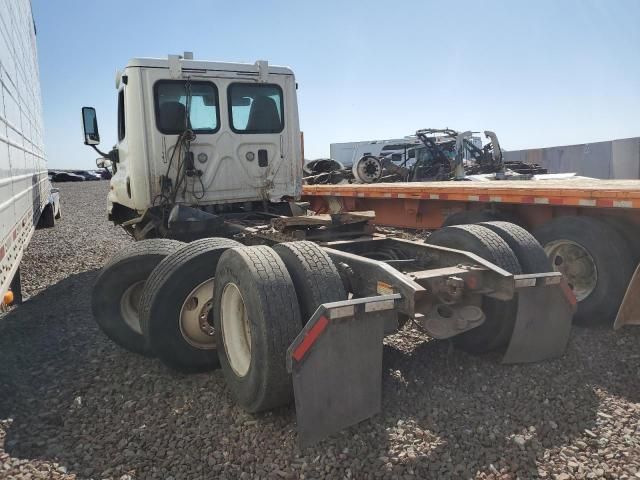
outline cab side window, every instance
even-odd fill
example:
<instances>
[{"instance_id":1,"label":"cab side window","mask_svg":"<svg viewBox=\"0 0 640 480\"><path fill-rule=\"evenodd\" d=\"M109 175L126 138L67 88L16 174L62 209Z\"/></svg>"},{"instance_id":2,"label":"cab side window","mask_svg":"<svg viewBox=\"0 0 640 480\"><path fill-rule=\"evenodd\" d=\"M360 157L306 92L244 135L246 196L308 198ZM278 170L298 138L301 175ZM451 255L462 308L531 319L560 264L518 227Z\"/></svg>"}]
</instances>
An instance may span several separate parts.
<instances>
[{"instance_id":1,"label":"cab side window","mask_svg":"<svg viewBox=\"0 0 640 480\"><path fill-rule=\"evenodd\" d=\"M124 140L126 131L125 128L125 112L124 93L124 89L121 89L118 94L118 101L117 122L118 142Z\"/></svg>"},{"instance_id":2,"label":"cab side window","mask_svg":"<svg viewBox=\"0 0 640 480\"><path fill-rule=\"evenodd\" d=\"M237 133L257 134L272 133L280 133L284 128L283 112L284 110L282 89L278 85L263 84L233 83L228 87L229 109L229 120L233 131Z\"/></svg>"}]
</instances>

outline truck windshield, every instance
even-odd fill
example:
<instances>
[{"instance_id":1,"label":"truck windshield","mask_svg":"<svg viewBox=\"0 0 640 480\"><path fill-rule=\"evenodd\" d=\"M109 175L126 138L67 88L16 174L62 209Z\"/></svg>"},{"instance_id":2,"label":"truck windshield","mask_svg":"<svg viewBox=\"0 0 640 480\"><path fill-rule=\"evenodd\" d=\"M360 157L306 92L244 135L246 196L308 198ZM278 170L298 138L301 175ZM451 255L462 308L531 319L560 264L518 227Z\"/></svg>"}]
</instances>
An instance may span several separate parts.
<instances>
[{"instance_id":1,"label":"truck windshield","mask_svg":"<svg viewBox=\"0 0 640 480\"><path fill-rule=\"evenodd\" d=\"M232 130L237 133L279 133L284 129L283 113L283 97L281 88L277 85L259 84L233 83L228 87L229 107L229 114Z\"/></svg>"},{"instance_id":2,"label":"truck windshield","mask_svg":"<svg viewBox=\"0 0 640 480\"><path fill-rule=\"evenodd\" d=\"M180 81L158 81L155 85L156 122L158 129L165 134L178 134L190 127L195 133L214 133L219 129L218 112L218 94L216 86L210 82ZM190 93L190 103L186 102L188 93ZM187 107L190 112L187 119Z\"/></svg>"}]
</instances>

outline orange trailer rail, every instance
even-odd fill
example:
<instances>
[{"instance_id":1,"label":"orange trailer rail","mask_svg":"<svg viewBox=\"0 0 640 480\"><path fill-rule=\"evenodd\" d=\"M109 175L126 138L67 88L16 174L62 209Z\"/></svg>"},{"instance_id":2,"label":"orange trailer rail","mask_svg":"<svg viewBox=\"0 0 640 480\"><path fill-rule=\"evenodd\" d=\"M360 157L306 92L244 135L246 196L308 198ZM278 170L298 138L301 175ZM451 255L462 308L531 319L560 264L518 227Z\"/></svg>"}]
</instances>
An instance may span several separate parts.
<instances>
[{"instance_id":1,"label":"orange trailer rail","mask_svg":"<svg viewBox=\"0 0 640 480\"><path fill-rule=\"evenodd\" d=\"M534 227L555 216L584 214L597 216L602 209L607 209L613 215L629 216L640 223L640 180L561 179L540 181L432 182L361 184L325 185L308 185L302 190L305 200L310 201L313 210L324 213L341 211L376 210L376 223L383 225L409 228L426 229L439 228L447 216L460 211L485 208L489 205L523 217L530 227Z\"/></svg>"}]
</instances>

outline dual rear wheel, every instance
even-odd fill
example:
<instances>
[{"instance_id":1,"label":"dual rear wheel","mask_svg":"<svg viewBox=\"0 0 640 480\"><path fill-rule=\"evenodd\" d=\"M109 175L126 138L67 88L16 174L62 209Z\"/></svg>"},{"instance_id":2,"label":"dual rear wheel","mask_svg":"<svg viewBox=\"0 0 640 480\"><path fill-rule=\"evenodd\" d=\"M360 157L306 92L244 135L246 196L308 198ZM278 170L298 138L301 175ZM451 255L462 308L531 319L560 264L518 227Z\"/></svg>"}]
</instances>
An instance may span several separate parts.
<instances>
[{"instance_id":1,"label":"dual rear wheel","mask_svg":"<svg viewBox=\"0 0 640 480\"><path fill-rule=\"evenodd\" d=\"M445 227L431 234L427 239L427 243L471 252L513 274L528 273L540 273L552 271L552 267L541 245L530 233L515 224L499 221L468 225L458 225ZM454 344L461 349L474 353L482 353L504 348L508 345L514 328L517 312L517 297L506 302L485 296L482 301L482 308L486 316L485 322L478 327L453 337Z\"/></svg>"},{"instance_id":2,"label":"dual rear wheel","mask_svg":"<svg viewBox=\"0 0 640 480\"><path fill-rule=\"evenodd\" d=\"M346 293L336 268L324 250L310 242L296 242L281 244L273 248L262 246L245 247L231 239L208 238L185 244L171 240L158 239L139 242L124 250L111 261L100 274L93 291L94 315L99 325L115 342L131 351L157 356L166 365L182 371L199 371L221 367L228 385L238 403L248 411L255 412L290 403L292 393L291 380L285 369L285 355L289 346L320 304L347 299Z\"/></svg>"}]
</instances>

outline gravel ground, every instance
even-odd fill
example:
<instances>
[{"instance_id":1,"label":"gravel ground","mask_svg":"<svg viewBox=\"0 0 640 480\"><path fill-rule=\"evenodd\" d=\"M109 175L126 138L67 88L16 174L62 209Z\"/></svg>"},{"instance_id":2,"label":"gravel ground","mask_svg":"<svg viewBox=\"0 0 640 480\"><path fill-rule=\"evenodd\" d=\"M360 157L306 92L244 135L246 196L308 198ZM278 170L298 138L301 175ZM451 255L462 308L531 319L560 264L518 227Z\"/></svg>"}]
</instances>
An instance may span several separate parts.
<instances>
[{"instance_id":1,"label":"gravel ground","mask_svg":"<svg viewBox=\"0 0 640 480\"><path fill-rule=\"evenodd\" d=\"M188 479L195 478L558 478L640 478L640 328L629 328L617 334L607 329L575 329L565 357L537 365L502 366L494 356L474 357L450 349L446 342L430 342L410 331L388 339L384 353L383 413L309 449L297 447L294 411L291 407L255 416L245 414L233 404L220 372L185 376L171 371L155 360L129 353L112 344L96 327L90 314L90 289L97 272L113 252L131 240L105 219L106 182L60 184L64 218L51 230L37 231L23 263L23 282L28 301L0 318L0 478Z\"/></svg>"}]
</instances>

